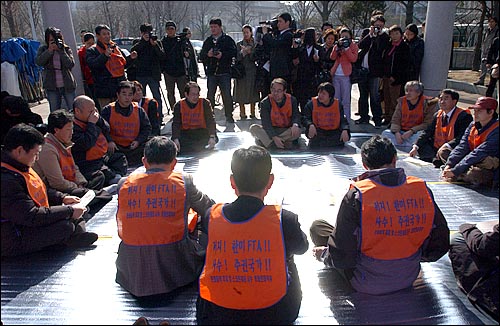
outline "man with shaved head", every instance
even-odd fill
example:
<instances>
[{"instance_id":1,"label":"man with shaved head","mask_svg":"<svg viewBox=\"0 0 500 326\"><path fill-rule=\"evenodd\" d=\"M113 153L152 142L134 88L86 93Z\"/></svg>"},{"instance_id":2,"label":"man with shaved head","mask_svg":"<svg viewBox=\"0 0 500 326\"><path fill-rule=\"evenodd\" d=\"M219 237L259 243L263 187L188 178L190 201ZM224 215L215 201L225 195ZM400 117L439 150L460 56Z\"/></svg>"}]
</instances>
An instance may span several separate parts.
<instances>
[{"instance_id":1,"label":"man with shaved head","mask_svg":"<svg viewBox=\"0 0 500 326\"><path fill-rule=\"evenodd\" d=\"M108 150L108 141L111 139L109 134L110 128L108 122L100 116L93 100L89 96L82 95L75 98L73 104L74 118L72 141L73 141L72 152L73 157L81 172L87 179L92 179L93 175L98 174L104 174L105 180L105 185L115 184L121 177L126 175L128 166L127 160L124 154L120 152L115 152L111 154Z\"/></svg>"}]
</instances>

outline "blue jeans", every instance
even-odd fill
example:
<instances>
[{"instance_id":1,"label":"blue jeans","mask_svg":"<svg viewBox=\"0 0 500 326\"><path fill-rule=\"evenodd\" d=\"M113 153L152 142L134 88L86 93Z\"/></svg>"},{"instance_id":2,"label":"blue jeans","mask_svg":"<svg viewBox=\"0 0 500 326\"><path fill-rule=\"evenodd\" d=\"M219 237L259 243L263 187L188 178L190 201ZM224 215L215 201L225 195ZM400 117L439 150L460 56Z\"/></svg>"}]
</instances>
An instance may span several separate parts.
<instances>
[{"instance_id":1,"label":"blue jeans","mask_svg":"<svg viewBox=\"0 0 500 326\"><path fill-rule=\"evenodd\" d=\"M146 94L146 86L150 85L149 86L149 87L153 95L153 97L158 103L158 112L161 118L163 116L162 105L162 100L160 90L160 82L156 80L151 77L143 76L137 76L137 81L141 83L143 87L143 91L144 97Z\"/></svg>"},{"instance_id":2,"label":"blue jeans","mask_svg":"<svg viewBox=\"0 0 500 326\"><path fill-rule=\"evenodd\" d=\"M423 131L419 131L411 136L411 137L405 140L404 139L402 144L397 144L396 137L389 129L385 129L387 130L382 131L381 136L387 138L393 143L396 148L407 153L410 152L413 146L416 142ZM403 130L399 131L401 135L405 133Z\"/></svg>"},{"instance_id":3,"label":"blue jeans","mask_svg":"<svg viewBox=\"0 0 500 326\"><path fill-rule=\"evenodd\" d=\"M69 92L65 92L64 87L53 90L46 90L47 99L49 103L50 112L63 108L65 108L69 111L73 111L73 103L75 96L75 91ZM64 97L66 103L66 107L62 107L62 102L61 97Z\"/></svg>"},{"instance_id":4,"label":"blue jeans","mask_svg":"<svg viewBox=\"0 0 500 326\"><path fill-rule=\"evenodd\" d=\"M231 78L230 74L224 74L220 75L207 75L207 86L208 90L207 97L212 105L212 109L215 109L215 94L218 86L220 90L222 97L226 119L233 119L233 101L231 93Z\"/></svg>"}]
</instances>

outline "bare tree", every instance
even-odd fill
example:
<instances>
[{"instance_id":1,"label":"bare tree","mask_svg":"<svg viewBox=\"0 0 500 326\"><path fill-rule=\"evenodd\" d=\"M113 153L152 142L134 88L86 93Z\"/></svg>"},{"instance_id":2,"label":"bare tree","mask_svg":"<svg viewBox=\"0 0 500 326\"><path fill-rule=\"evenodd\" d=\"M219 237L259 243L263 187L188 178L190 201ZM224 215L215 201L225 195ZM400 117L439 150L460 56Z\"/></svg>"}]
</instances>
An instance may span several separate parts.
<instances>
[{"instance_id":1,"label":"bare tree","mask_svg":"<svg viewBox=\"0 0 500 326\"><path fill-rule=\"evenodd\" d=\"M316 9L320 15L322 20L322 23L328 21L332 12L335 8L336 7L338 2L336 1L312 1L313 4Z\"/></svg>"},{"instance_id":2,"label":"bare tree","mask_svg":"<svg viewBox=\"0 0 500 326\"><path fill-rule=\"evenodd\" d=\"M481 51L483 38L484 28L484 22L486 18L488 8L487 7L486 1L478 1L480 5L481 9L481 15L478 24L478 40L475 46L474 51L474 57L472 65L472 70L477 72L480 68L481 64Z\"/></svg>"},{"instance_id":3,"label":"bare tree","mask_svg":"<svg viewBox=\"0 0 500 326\"><path fill-rule=\"evenodd\" d=\"M315 8L311 1L297 1L287 5L287 9L290 13L295 19L297 23L297 28L306 28L310 26L314 26L314 22Z\"/></svg>"},{"instance_id":4,"label":"bare tree","mask_svg":"<svg viewBox=\"0 0 500 326\"><path fill-rule=\"evenodd\" d=\"M231 21L235 23L240 26L252 23L250 22L258 16L252 15L253 9L252 11L253 4L254 6L254 1L234 1L232 4L231 16L233 17Z\"/></svg>"},{"instance_id":5,"label":"bare tree","mask_svg":"<svg viewBox=\"0 0 500 326\"><path fill-rule=\"evenodd\" d=\"M405 26L407 26L409 24L413 23L414 9L415 3L418 1L395 1L401 4L405 9L405 14L406 12L405 19Z\"/></svg>"},{"instance_id":6,"label":"bare tree","mask_svg":"<svg viewBox=\"0 0 500 326\"><path fill-rule=\"evenodd\" d=\"M341 14L339 18L343 25L348 26L354 31L370 26L370 22L371 14L374 10L378 10L385 11L386 9L385 1L369 1L365 2L355 1L350 1L344 5Z\"/></svg>"},{"instance_id":7,"label":"bare tree","mask_svg":"<svg viewBox=\"0 0 500 326\"><path fill-rule=\"evenodd\" d=\"M2 10L1 11L2 19L6 19L9 29L11 37L19 37L19 29L14 18L17 14L19 11L19 5L22 4L20 1L1 1Z\"/></svg>"},{"instance_id":8,"label":"bare tree","mask_svg":"<svg viewBox=\"0 0 500 326\"><path fill-rule=\"evenodd\" d=\"M194 14L192 18L193 26L194 30L198 32L202 40L204 40L208 36L209 32L209 20L211 16L212 7L212 3L209 1L199 1L194 11Z\"/></svg>"}]
</instances>

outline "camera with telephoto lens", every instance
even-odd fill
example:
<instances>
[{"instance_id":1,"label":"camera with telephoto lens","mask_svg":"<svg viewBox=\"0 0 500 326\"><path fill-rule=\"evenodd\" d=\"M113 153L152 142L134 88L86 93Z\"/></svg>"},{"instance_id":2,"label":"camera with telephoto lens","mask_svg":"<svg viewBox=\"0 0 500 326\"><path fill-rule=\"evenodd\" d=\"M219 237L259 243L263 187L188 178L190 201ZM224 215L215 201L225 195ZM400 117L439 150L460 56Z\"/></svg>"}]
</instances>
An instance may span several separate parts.
<instances>
[{"instance_id":1,"label":"camera with telephoto lens","mask_svg":"<svg viewBox=\"0 0 500 326\"><path fill-rule=\"evenodd\" d=\"M348 38L342 38L340 39L339 39L338 43L339 47L345 48L349 48L351 43L351 40Z\"/></svg>"}]
</instances>

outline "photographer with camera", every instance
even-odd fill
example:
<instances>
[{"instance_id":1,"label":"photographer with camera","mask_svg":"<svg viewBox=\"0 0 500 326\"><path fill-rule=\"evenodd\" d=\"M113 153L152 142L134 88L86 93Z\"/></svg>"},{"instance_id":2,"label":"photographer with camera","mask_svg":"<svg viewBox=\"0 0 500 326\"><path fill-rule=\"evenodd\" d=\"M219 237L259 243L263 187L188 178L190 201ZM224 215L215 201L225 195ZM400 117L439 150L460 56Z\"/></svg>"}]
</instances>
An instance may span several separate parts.
<instances>
[{"instance_id":1,"label":"photographer with camera","mask_svg":"<svg viewBox=\"0 0 500 326\"><path fill-rule=\"evenodd\" d=\"M384 69L383 54L390 45L390 38L388 34L383 31L385 24L385 18L381 15L376 15L371 17L370 24L371 26L368 34L359 42L358 46L365 54L362 63L362 67L367 68L369 72L368 84L359 84L358 87L364 87L360 92L359 102L364 103L368 103L368 96L375 126L376 128L380 128L383 124L389 124L387 121L382 122L382 110L379 93L380 89L380 81L384 74ZM362 117L366 114L364 112L360 112Z\"/></svg>"},{"instance_id":2,"label":"photographer with camera","mask_svg":"<svg viewBox=\"0 0 500 326\"><path fill-rule=\"evenodd\" d=\"M356 62L358 57L358 45L352 41L352 32L346 27L341 27L339 40L335 44L330 56L331 60L335 60L335 64L332 68L333 83L337 97L343 105L345 115L349 123L351 120L351 86L350 76L352 72L352 64Z\"/></svg>"},{"instance_id":3,"label":"photographer with camera","mask_svg":"<svg viewBox=\"0 0 500 326\"><path fill-rule=\"evenodd\" d=\"M45 89L51 112L62 108L61 96L66 101L65 108L69 110L72 106L73 101L75 97L76 81L71 71L75 64L74 58L70 47L64 43L64 39L60 30L54 27L48 27L45 31L45 44L39 47L35 60L36 64L44 68L42 73L43 77L43 88Z\"/></svg>"},{"instance_id":4,"label":"photographer with camera","mask_svg":"<svg viewBox=\"0 0 500 326\"><path fill-rule=\"evenodd\" d=\"M293 55L292 42L293 38L293 34L291 26L292 22L292 16L286 12L280 14L275 22L270 20L271 26L276 24L276 28L273 27L273 33L268 33L268 24L262 26L263 38L263 44L270 49L270 80L277 78L283 78L287 83L289 93L291 89L293 62L292 64Z\"/></svg>"},{"instance_id":5,"label":"photographer with camera","mask_svg":"<svg viewBox=\"0 0 500 326\"><path fill-rule=\"evenodd\" d=\"M145 23L140 26L141 38L138 43L132 46L131 53L137 53L137 57L134 61L136 68L136 79L142 86L145 94L148 84L154 98L158 104L158 112L161 117L162 115L162 102L160 90L161 70L161 60L164 56L162 45L158 40L156 33L153 33L153 28L151 24Z\"/></svg>"},{"instance_id":6,"label":"photographer with camera","mask_svg":"<svg viewBox=\"0 0 500 326\"><path fill-rule=\"evenodd\" d=\"M226 120L229 123L234 123L233 114L233 101L231 93L231 76L230 72L232 61L237 55L237 50L235 42L231 37L223 32L222 27L222 23L220 18L212 18L209 22L211 34L204 42L200 54L200 59L204 64L207 77L207 82L208 92L207 96L212 105L212 108L215 109L215 93L218 86L222 96Z\"/></svg>"},{"instance_id":7,"label":"photographer with camera","mask_svg":"<svg viewBox=\"0 0 500 326\"><path fill-rule=\"evenodd\" d=\"M176 23L172 21L168 21L165 23L166 35L161 40L164 52L162 64L162 70L164 75L167 92L167 96L170 109L173 109L176 102L175 93L175 87L177 87L179 94L184 94L184 89L187 82L187 73L184 61L184 53L186 50L186 33L176 34L177 28ZM159 111L160 115L160 119L163 119L163 115L162 111Z\"/></svg>"}]
</instances>

